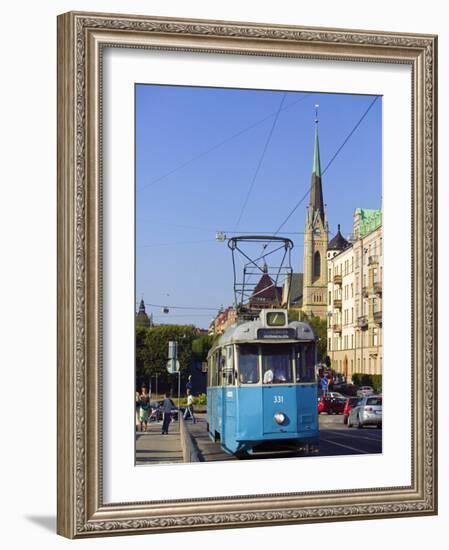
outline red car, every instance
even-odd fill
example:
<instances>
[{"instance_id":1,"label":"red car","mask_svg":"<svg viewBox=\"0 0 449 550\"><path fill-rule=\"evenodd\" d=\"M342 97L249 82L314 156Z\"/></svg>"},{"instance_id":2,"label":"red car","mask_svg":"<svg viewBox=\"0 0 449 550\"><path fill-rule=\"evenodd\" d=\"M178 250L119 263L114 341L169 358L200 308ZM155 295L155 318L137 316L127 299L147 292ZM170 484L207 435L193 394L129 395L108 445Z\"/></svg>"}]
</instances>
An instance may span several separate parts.
<instances>
[{"instance_id":1,"label":"red car","mask_svg":"<svg viewBox=\"0 0 449 550\"><path fill-rule=\"evenodd\" d=\"M360 399L361 398L355 397L351 397L346 400L343 413L344 415L344 424L348 424L348 420L349 414L352 408L356 406L356 405Z\"/></svg>"},{"instance_id":2,"label":"red car","mask_svg":"<svg viewBox=\"0 0 449 550\"><path fill-rule=\"evenodd\" d=\"M344 411L345 403L345 399L323 396L318 399L318 415L324 412L328 414L342 414Z\"/></svg>"}]
</instances>

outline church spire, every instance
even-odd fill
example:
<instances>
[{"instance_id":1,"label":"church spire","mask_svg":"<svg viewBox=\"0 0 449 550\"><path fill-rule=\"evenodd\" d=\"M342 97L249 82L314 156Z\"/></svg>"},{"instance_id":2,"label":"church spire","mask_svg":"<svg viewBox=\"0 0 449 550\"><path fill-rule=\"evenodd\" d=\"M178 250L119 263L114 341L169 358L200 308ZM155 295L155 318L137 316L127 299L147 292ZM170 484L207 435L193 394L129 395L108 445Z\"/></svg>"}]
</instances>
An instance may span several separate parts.
<instances>
[{"instance_id":1,"label":"church spire","mask_svg":"<svg viewBox=\"0 0 449 550\"><path fill-rule=\"evenodd\" d=\"M319 148L318 125L318 105L316 105L315 132L314 147L313 162L311 184L310 201L309 205L313 215L318 211L321 220L324 224L324 205L321 181L321 176L320 153Z\"/></svg>"}]
</instances>

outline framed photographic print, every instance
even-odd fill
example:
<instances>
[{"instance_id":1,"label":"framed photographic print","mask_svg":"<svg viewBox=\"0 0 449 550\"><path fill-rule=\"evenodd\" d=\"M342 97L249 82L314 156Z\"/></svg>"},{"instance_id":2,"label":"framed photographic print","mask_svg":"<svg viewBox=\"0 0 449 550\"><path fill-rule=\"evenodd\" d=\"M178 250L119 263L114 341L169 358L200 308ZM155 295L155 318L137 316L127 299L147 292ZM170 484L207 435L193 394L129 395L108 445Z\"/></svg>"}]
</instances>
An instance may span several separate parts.
<instances>
[{"instance_id":1,"label":"framed photographic print","mask_svg":"<svg viewBox=\"0 0 449 550\"><path fill-rule=\"evenodd\" d=\"M84 13L66 13L58 18L58 533L71 538L108 535L421 515L437 513L436 302L436 36Z\"/></svg>"}]
</instances>

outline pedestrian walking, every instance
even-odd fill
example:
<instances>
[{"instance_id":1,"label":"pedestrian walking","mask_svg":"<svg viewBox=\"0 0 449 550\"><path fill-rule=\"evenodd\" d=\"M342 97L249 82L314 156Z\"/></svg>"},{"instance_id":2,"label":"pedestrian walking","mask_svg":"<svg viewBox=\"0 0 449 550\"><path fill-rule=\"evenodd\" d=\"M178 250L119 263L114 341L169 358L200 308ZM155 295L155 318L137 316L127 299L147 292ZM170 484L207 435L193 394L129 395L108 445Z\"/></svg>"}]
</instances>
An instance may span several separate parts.
<instances>
[{"instance_id":1,"label":"pedestrian walking","mask_svg":"<svg viewBox=\"0 0 449 550\"><path fill-rule=\"evenodd\" d=\"M186 420L189 415L193 422L194 423L196 423L196 419L194 415L193 404L193 396L189 390L187 390L187 406L184 412L184 419Z\"/></svg>"},{"instance_id":2,"label":"pedestrian walking","mask_svg":"<svg viewBox=\"0 0 449 550\"><path fill-rule=\"evenodd\" d=\"M189 375L188 378L188 380L186 384L186 392L192 394L193 390L192 375Z\"/></svg>"},{"instance_id":3,"label":"pedestrian walking","mask_svg":"<svg viewBox=\"0 0 449 550\"><path fill-rule=\"evenodd\" d=\"M139 407L139 412L140 432L144 431L143 427L145 424L145 432L148 427L148 423L150 407L150 396L147 387L143 385L140 392L136 394L136 403Z\"/></svg>"},{"instance_id":4,"label":"pedestrian walking","mask_svg":"<svg viewBox=\"0 0 449 550\"><path fill-rule=\"evenodd\" d=\"M167 392L163 401L162 406L163 414L162 435L167 435L168 433L169 425L171 421L172 402L169 398L169 393Z\"/></svg>"}]
</instances>

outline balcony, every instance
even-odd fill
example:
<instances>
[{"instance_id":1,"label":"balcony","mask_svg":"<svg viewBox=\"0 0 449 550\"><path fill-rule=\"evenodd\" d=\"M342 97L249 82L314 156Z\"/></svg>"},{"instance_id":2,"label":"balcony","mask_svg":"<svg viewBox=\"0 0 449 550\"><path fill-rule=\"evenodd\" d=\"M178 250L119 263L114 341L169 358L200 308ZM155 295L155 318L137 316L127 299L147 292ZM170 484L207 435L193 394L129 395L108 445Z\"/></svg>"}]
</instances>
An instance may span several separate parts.
<instances>
[{"instance_id":1,"label":"balcony","mask_svg":"<svg viewBox=\"0 0 449 550\"><path fill-rule=\"evenodd\" d=\"M373 283L373 290L375 294L381 295L382 293L382 282L380 281L378 281Z\"/></svg>"},{"instance_id":2,"label":"balcony","mask_svg":"<svg viewBox=\"0 0 449 550\"><path fill-rule=\"evenodd\" d=\"M373 266L378 265L379 261L379 257L377 255L373 255L368 257L368 264L369 266Z\"/></svg>"},{"instance_id":3,"label":"balcony","mask_svg":"<svg viewBox=\"0 0 449 550\"><path fill-rule=\"evenodd\" d=\"M342 285L340 284L342 284L342 275L337 274L339 275L334 275L333 280L334 284Z\"/></svg>"},{"instance_id":4,"label":"balcony","mask_svg":"<svg viewBox=\"0 0 449 550\"><path fill-rule=\"evenodd\" d=\"M359 316L357 319L357 327L362 330L366 330L368 327L368 319L366 315L362 316Z\"/></svg>"},{"instance_id":5,"label":"balcony","mask_svg":"<svg viewBox=\"0 0 449 550\"><path fill-rule=\"evenodd\" d=\"M373 314L373 318L375 323L378 324L382 324L382 311L375 311Z\"/></svg>"},{"instance_id":6,"label":"balcony","mask_svg":"<svg viewBox=\"0 0 449 550\"><path fill-rule=\"evenodd\" d=\"M333 331L339 333L343 332L342 331L342 327L341 323L334 323L332 326Z\"/></svg>"},{"instance_id":7,"label":"balcony","mask_svg":"<svg viewBox=\"0 0 449 550\"><path fill-rule=\"evenodd\" d=\"M340 299L335 299L334 298L333 303L334 308L339 309L341 310L342 306L342 300Z\"/></svg>"}]
</instances>

